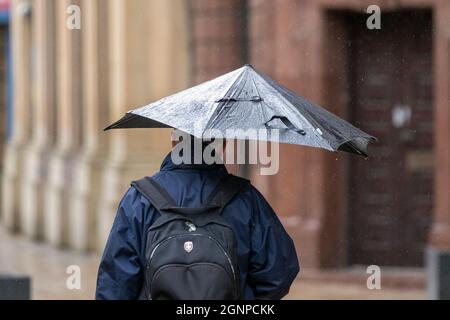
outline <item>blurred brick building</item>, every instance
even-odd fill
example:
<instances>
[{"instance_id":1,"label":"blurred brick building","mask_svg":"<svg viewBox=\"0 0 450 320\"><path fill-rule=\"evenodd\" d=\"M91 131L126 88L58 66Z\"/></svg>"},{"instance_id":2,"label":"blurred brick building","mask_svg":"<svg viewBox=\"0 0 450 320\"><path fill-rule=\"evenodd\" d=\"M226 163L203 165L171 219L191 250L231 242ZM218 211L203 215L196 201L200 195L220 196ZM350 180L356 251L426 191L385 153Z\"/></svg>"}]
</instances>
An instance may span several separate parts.
<instances>
[{"instance_id":1,"label":"blurred brick building","mask_svg":"<svg viewBox=\"0 0 450 320\"><path fill-rule=\"evenodd\" d=\"M378 137L380 141L370 147L371 158L367 161L346 155L331 154L318 150L288 146L282 146L280 174L263 178L253 173L253 179L279 213L295 240L304 265L316 267L338 267L373 264L387 266L421 267L428 263L432 279L438 266L443 270L441 253L448 258L450 213L449 80L449 25L450 2L409 0L399 1L326 1L255 1L194 1L192 16L194 26L195 80L201 80L229 69L232 60L237 66L244 61L249 61L291 89L322 105ZM365 23L370 15L366 11L371 4L379 5L382 13L381 30L370 30ZM214 21L219 26L206 28L208 21ZM430 286L438 291L446 286L432 287L437 284L431 281ZM441 275L440 283L444 283L449 275Z\"/></svg>"},{"instance_id":2,"label":"blurred brick building","mask_svg":"<svg viewBox=\"0 0 450 320\"><path fill-rule=\"evenodd\" d=\"M280 174L260 177L256 168L247 168L247 173L273 206L296 243L304 267L339 268L355 265L418 267L429 265L431 284L437 293L444 288L442 262L450 253L450 2L443 0L356 1L350 0L132 0L14 0L11 15L14 85L13 118L5 114L13 128L5 147L2 177L2 221L12 230L65 247L101 250L110 227L119 199L131 180L156 170L169 145L166 131L135 130L101 133L102 127L118 118L127 110L233 69L248 62L296 92L336 113L380 139L371 146L369 160L302 147L281 146ZM79 31L66 28L67 9L72 3L81 7L82 27ZM366 25L368 5L381 7L381 30L369 30Z\"/></svg>"}]
</instances>

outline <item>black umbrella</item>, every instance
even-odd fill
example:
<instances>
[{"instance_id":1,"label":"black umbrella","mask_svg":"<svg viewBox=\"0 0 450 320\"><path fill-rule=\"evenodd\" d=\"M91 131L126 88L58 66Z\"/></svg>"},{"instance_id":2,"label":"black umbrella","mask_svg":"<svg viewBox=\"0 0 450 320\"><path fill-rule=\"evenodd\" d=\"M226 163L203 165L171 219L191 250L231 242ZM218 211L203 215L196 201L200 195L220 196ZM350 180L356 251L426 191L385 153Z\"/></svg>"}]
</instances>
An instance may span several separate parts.
<instances>
[{"instance_id":1,"label":"black umbrella","mask_svg":"<svg viewBox=\"0 0 450 320\"><path fill-rule=\"evenodd\" d=\"M221 133L220 138L243 139L262 139L284 143L303 145L321 148L332 151L345 151L367 157L367 148L368 142L377 139L340 118L289 90L267 76L257 71L250 64L209 81L159 100L143 107L128 111L123 118L109 126L104 130L122 128L159 128L170 127L178 129L199 138L206 136L214 138L213 129ZM266 135L262 137L254 133L266 131ZM278 136L271 134L272 130L277 128Z\"/></svg>"}]
</instances>

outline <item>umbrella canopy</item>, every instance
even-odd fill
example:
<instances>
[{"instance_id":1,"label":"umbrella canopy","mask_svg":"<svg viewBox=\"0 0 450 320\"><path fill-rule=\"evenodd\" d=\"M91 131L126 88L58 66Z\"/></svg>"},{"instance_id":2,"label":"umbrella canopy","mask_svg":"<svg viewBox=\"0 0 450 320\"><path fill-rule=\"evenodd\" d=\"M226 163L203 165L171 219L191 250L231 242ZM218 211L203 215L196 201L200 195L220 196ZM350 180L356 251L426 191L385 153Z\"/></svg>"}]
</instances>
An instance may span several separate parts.
<instances>
[{"instance_id":1,"label":"umbrella canopy","mask_svg":"<svg viewBox=\"0 0 450 320\"><path fill-rule=\"evenodd\" d=\"M261 139L260 135L253 138L249 132L266 131L265 139L282 143L296 144L321 148L332 151L340 150L361 155L367 157L367 146L369 141L377 139L322 108L297 95L262 73L258 72L250 64L245 66L209 81L159 100L143 107L128 111L123 118L109 126L105 130L121 128L176 128L201 139L211 128L220 131L223 138L247 139ZM271 133L275 128L279 134L275 137ZM213 132L209 133L208 137L214 136Z\"/></svg>"}]
</instances>

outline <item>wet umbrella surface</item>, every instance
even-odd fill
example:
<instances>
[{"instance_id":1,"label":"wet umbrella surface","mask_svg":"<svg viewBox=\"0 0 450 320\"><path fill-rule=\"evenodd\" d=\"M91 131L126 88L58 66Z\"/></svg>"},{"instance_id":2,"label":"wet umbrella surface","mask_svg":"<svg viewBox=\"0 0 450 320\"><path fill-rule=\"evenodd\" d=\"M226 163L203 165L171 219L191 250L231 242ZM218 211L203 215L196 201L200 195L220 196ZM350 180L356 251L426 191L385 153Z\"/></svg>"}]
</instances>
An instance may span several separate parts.
<instances>
[{"instance_id":1,"label":"wet umbrella surface","mask_svg":"<svg viewBox=\"0 0 450 320\"><path fill-rule=\"evenodd\" d=\"M220 137L238 139L262 139L260 135L254 136L255 132L265 132L265 139L282 143L303 145L321 148L332 151L344 151L368 157L367 146L369 141L376 139L342 119L289 90L267 76L257 71L249 64L236 70L209 81L159 100L143 107L128 111L123 118L109 126L104 130L122 128L156 128L173 127L200 138L205 135L214 137L214 129L221 133ZM272 129L277 129L278 136L271 135Z\"/></svg>"}]
</instances>

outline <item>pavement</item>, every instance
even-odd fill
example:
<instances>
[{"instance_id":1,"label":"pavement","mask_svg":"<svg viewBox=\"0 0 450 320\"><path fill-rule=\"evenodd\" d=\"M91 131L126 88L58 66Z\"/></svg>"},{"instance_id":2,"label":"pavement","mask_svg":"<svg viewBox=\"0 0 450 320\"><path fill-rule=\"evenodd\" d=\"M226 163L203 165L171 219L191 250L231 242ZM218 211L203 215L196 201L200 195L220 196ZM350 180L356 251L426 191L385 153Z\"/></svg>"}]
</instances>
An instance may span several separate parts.
<instances>
[{"instance_id":1,"label":"pavement","mask_svg":"<svg viewBox=\"0 0 450 320\"><path fill-rule=\"evenodd\" d=\"M99 254L79 252L68 250L57 249L45 244L28 240L22 236L11 235L4 228L0 227L0 273L31 276L32 282L32 299L44 300L49 299L94 299L96 277L99 260ZM418 279L418 281L408 281L411 285L381 286L381 289L368 290L364 276L353 270L334 273L326 272L311 272L306 270L300 278L294 282L286 299L349 299L353 300L370 299L426 299L426 294L422 284L423 274L422 270L409 272L408 279ZM80 285L78 289L74 276L73 270L80 270ZM406 273L401 270L397 270L398 273Z\"/></svg>"}]
</instances>

